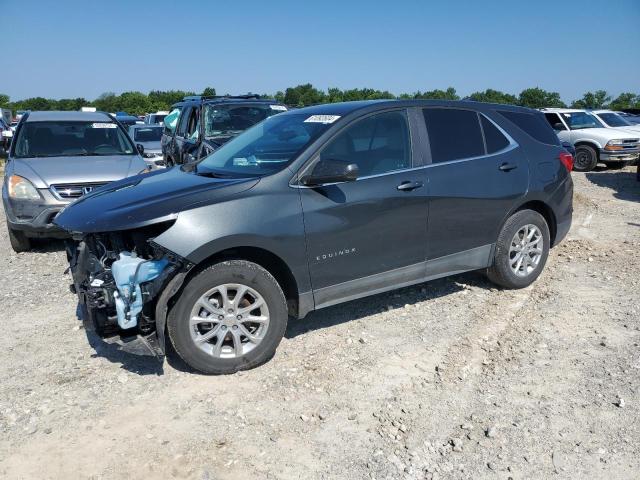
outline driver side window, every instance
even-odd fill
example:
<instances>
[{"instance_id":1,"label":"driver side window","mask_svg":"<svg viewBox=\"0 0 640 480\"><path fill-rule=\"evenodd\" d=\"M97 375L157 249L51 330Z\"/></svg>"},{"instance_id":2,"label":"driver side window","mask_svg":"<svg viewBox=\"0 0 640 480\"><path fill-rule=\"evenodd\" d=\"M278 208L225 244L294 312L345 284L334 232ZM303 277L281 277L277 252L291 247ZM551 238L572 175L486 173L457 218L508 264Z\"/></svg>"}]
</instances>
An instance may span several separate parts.
<instances>
[{"instance_id":1,"label":"driver side window","mask_svg":"<svg viewBox=\"0 0 640 480\"><path fill-rule=\"evenodd\" d=\"M330 142L320 155L320 160L332 160L357 165L360 177L376 175L411 167L411 149L408 122L404 110L383 113L367 117L349 126Z\"/></svg>"}]
</instances>

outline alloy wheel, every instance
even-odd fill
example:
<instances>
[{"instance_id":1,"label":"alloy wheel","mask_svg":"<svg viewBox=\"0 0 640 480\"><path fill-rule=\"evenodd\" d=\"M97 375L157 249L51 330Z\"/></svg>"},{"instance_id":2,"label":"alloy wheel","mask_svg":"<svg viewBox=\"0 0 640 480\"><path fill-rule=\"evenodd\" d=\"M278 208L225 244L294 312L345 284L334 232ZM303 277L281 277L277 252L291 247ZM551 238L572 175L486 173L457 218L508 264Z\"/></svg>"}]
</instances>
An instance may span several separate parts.
<instances>
[{"instance_id":1,"label":"alloy wheel","mask_svg":"<svg viewBox=\"0 0 640 480\"><path fill-rule=\"evenodd\" d=\"M537 267L542 259L544 244L544 238L542 232L536 225L529 224L520 228L513 237L509 251L509 265L514 274L520 277L525 277L532 273Z\"/></svg>"},{"instance_id":2,"label":"alloy wheel","mask_svg":"<svg viewBox=\"0 0 640 480\"><path fill-rule=\"evenodd\" d=\"M209 290L199 298L192 308L189 320L191 339L197 347L208 354L218 358L237 358L245 355L259 345L264 338L269 327L269 314L268 307L264 299L257 291L250 287L242 284L223 284Z\"/></svg>"}]
</instances>

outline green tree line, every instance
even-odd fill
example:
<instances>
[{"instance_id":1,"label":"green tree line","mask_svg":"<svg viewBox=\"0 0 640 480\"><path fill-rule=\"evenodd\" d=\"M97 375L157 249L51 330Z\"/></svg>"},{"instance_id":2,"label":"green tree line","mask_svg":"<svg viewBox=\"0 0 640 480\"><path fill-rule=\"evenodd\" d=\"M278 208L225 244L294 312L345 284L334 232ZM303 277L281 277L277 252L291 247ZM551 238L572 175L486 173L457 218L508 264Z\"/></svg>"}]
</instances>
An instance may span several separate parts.
<instances>
[{"instance_id":1,"label":"green tree line","mask_svg":"<svg viewBox=\"0 0 640 480\"><path fill-rule=\"evenodd\" d=\"M104 93L94 100L88 100L84 98L54 99L35 97L13 101L6 95L0 93L0 107L15 110L78 110L83 106L93 106L99 110L109 112L124 111L136 115L169 109L171 105L188 95L196 95L191 91L173 90L165 91L153 90L148 93L133 91L118 94L111 92ZM436 89L396 95L388 91L369 88L340 89L333 87L326 90L319 89L308 83L278 91L274 95L264 94L260 96L267 98L273 98L288 105L299 107L316 104L359 100L382 99L436 99L457 100L461 99L455 88L450 87L445 90ZM561 99L559 92L547 91L538 87L524 89L517 95L491 89L475 92L464 98L475 101L517 105L533 108L569 106ZM616 110L627 108L640 108L640 94L629 92L622 93L614 98L604 90L598 90L594 92L587 92L580 98L572 102L570 106L576 108L610 108ZM216 95L216 90L212 86L199 93L205 95Z\"/></svg>"}]
</instances>

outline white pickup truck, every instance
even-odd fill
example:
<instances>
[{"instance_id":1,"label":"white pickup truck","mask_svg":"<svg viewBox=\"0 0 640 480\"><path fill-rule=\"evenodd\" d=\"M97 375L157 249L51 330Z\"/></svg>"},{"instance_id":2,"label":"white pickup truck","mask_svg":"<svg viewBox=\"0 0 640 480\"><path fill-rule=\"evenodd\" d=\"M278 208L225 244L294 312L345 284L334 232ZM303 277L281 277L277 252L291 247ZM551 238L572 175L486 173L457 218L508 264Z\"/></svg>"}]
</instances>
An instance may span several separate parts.
<instances>
[{"instance_id":1,"label":"white pickup truck","mask_svg":"<svg viewBox=\"0 0 640 480\"><path fill-rule=\"evenodd\" d=\"M586 172L594 169L599 161L611 168L621 168L638 160L640 149L640 133L625 129L608 127L594 115L586 110L574 109L548 108L541 110L561 141L567 141L574 145L576 151L574 161L574 170Z\"/></svg>"}]
</instances>

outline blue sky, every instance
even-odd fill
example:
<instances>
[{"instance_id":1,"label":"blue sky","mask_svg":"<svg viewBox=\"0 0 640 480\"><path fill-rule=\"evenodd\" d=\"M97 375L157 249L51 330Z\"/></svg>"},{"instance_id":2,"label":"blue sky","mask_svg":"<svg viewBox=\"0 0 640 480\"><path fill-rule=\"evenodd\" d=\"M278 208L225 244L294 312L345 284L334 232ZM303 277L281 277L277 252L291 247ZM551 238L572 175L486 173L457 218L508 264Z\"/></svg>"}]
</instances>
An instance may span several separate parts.
<instances>
[{"instance_id":1,"label":"blue sky","mask_svg":"<svg viewBox=\"0 0 640 480\"><path fill-rule=\"evenodd\" d=\"M273 92L308 81L319 87L372 87L398 93L454 86L462 96L488 87L514 93L532 85L560 92L565 102L580 97L586 90L605 89L614 95L626 90L640 93L640 0L618 0L442 1L398 0L383 2L353 0L293 1L150 1L0 0L0 34L2 38L0 89L14 100L32 96L94 98L106 91L185 89L197 91L213 85L219 93Z\"/></svg>"}]
</instances>

